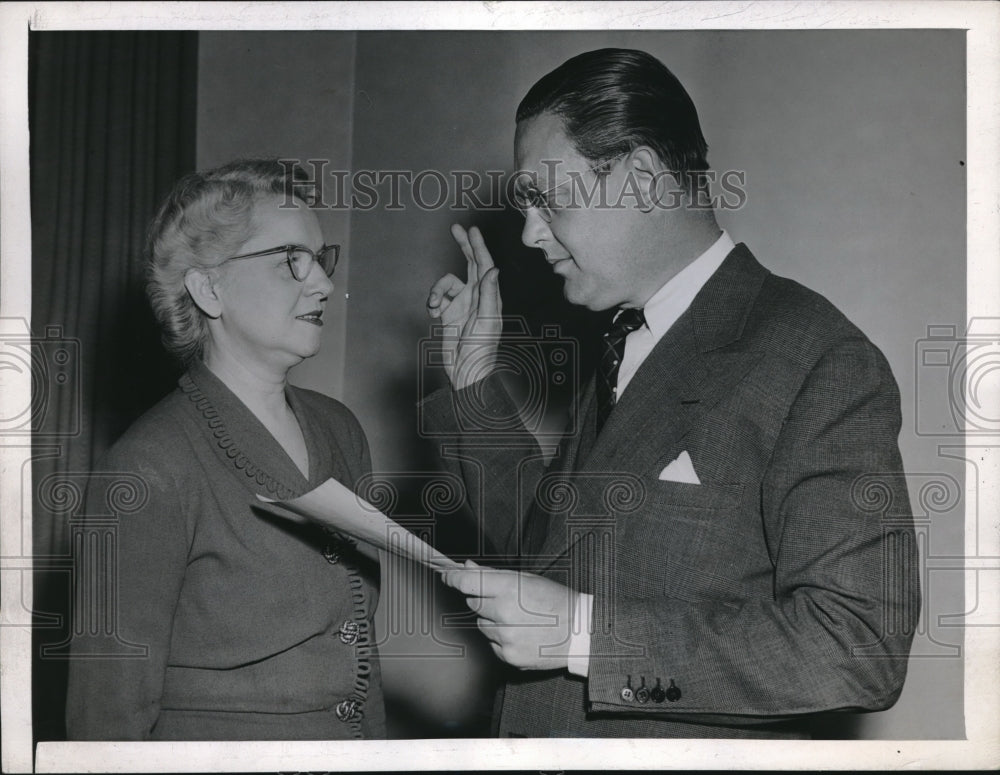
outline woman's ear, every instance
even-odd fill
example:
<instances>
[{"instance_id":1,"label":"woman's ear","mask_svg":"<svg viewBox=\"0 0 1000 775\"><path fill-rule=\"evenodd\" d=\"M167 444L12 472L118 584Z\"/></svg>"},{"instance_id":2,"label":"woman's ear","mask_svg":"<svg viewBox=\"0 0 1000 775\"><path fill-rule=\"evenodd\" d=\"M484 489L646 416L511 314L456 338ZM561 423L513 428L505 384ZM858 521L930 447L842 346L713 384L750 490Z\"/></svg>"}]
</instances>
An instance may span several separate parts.
<instances>
[{"instance_id":1,"label":"woman's ear","mask_svg":"<svg viewBox=\"0 0 1000 775\"><path fill-rule=\"evenodd\" d=\"M206 316L215 319L221 316L221 302L216 291L215 282L209 271L195 268L191 268L184 274L184 284L193 301Z\"/></svg>"}]
</instances>

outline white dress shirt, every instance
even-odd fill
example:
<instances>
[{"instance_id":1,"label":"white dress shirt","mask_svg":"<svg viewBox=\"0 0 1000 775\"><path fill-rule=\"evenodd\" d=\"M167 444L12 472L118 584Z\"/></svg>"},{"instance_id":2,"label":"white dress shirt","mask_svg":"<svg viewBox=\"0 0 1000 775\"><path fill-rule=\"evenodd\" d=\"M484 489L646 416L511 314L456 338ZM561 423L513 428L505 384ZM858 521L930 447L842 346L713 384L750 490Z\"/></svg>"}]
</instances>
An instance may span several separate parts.
<instances>
[{"instance_id":1,"label":"white dress shirt","mask_svg":"<svg viewBox=\"0 0 1000 775\"><path fill-rule=\"evenodd\" d=\"M628 335L625 342L625 349L617 379L616 400L620 400L630 381L658 342L686 310L709 279L718 269L735 245L729 234L724 231L711 247L662 286L649 300L643 308L646 324ZM568 666L569 672L584 677L588 676L593 595L582 593L577 596L571 620Z\"/></svg>"}]
</instances>

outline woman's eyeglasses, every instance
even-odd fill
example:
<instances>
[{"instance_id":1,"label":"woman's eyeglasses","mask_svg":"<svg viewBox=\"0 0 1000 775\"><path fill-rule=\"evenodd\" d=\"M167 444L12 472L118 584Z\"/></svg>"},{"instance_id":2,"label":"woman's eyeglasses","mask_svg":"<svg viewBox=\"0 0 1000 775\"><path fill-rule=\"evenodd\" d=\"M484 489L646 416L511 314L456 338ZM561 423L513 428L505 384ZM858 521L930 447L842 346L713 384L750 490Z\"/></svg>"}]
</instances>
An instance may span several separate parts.
<instances>
[{"instance_id":1,"label":"woman's eyeglasses","mask_svg":"<svg viewBox=\"0 0 1000 775\"><path fill-rule=\"evenodd\" d=\"M278 254L284 252L289 269L294 279L303 283L311 270L313 261L319 265L328 278L333 274L339 259L340 245L334 244L323 246L317 253L304 246L298 245L286 245L231 257L224 259L219 265L228 261L252 258Z\"/></svg>"}]
</instances>

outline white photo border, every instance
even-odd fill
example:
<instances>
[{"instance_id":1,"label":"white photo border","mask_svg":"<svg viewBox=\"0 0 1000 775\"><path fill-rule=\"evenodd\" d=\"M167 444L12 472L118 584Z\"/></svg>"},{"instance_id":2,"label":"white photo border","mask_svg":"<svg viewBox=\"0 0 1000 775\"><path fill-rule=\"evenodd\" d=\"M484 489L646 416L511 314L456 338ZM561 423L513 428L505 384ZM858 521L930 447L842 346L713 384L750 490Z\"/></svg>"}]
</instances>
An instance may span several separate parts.
<instances>
[{"instance_id":1,"label":"white photo border","mask_svg":"<svg viewBox=\"0 0 1000 775\"><path fill-rule=\"evenodd\" d=\"M1000 317L1000 194L1000 5L987 2L515 2L155 3L7 3L0 7L0 271L0 320L31 320L27 59L29 30L171 29L176 30L454 30L625 29L662 30L944 28L967 30L967 236L967 317ZM396 770L499 769L649 769L662 767L702 769L903 769L993 769L1000 764L1000 627L971 627L966 630L965 699L966 741L870 741L608 740L462 739L337 742L144 743L46 742L31 750L31 622L18 621L19 612L32 610L30 513L22 513L20 488L32 486L20 474L31 453L29 441L0 440L0 572L0 708L2 712L2 768L4 772L84 772ZM1000 438L982 439L982 463L967 474L966 491L976 491L984 514L1000 514ZM966 563L966 600L977 600L990 622L1000 619L1000 589L976 587L976 570ZM966 513L966 556L1000 560L1000 535L994 530L991 546L976 546L975 514ZM31 384L25 379L7 386L0 404L26 406ZM1000 394L984 397L999 406Z\"/></svg>"}]
</instances>

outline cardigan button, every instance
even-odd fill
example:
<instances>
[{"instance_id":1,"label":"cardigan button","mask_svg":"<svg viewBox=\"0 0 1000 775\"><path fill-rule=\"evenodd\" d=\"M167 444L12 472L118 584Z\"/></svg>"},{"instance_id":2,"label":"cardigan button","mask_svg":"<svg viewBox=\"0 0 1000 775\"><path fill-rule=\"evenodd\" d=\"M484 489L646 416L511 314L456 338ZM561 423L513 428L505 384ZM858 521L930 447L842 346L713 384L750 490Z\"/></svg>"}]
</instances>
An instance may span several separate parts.
<instances>
[{"instance_id":1,"label":"cardigan button","mask_svg":"<svg viewBox=\"0 0 1000 775\"><path fill-rule=\"evenodd\" d=\"M348 722L361 715L359 708L359 701L352 699L347 699L340 702L335 709L335 713L338 719L342 722Z\"/></svg>"},{"instance_id":2,"label":"cardigan button","mask_svg":"<svg viewBox=\"0 0 1000 775\"><path fill-rule=\"evenodd\" d=\"M360 626L357 622L350 620L346 620L341 626L338 632L340 640L346 645L353 645L358 641L360 633Z\"/></svg>"},{"instance_id":3,"label":"cardigan button","mask_svg":"<svg viewBox=\"0 0 1000 775\"><path fill-rule=\"evenodd\" d=\"M341 554L335 542L330 541L323 548L322 553L327 562L331 564L337 564L341 558Z\"/></svg>"}]
</instances>

